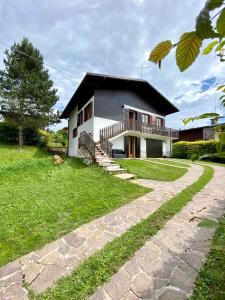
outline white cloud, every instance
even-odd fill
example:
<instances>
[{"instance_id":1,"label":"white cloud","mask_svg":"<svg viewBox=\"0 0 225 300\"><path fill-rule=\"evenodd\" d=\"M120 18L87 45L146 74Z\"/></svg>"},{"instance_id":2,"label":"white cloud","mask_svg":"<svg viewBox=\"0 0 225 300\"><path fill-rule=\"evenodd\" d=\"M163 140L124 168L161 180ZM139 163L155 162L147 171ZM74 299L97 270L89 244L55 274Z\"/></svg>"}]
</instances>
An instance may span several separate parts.
<instances>
[{"instance_id":1,"label":"white cloud","mask_svg":"<svg viewBox=\"0 0 225 300\"><path fill-rule=\"evenodd\" d=\"M161 40L170 39L177 41L183 32L193 30L196 17L206 0L197 1L163 0L154 1L140 0L107 0L103 1L99 0L49 0L43 1L9 0L0 2L0 15L1 41L11 45L14 41L18 41L24 36L28 37L44 56L46 62L59 68L67 70L80 78L88 71L124 76L140 77L140 67L144 65L150 67L143 70L143 78L151 83L181 109L180 113L168 117L168 126L179 128L182 124L179 117L194 115L213 109L215 105L215 96L213 88L201 93L200 88L203 79L215 77L222 82L225 78L224 66L213 55L205 56L200 56L190 69L181 74L176 66L174 52L169 55L162 63L162 70L147 61L150 50ZM60 100L56 107L62 109L67 103L78 85L78 81L68 74L50 70L51 75L59 92ZM0 47L0 69L2 65L4 47Z\"/></svg>"}]
</instances>

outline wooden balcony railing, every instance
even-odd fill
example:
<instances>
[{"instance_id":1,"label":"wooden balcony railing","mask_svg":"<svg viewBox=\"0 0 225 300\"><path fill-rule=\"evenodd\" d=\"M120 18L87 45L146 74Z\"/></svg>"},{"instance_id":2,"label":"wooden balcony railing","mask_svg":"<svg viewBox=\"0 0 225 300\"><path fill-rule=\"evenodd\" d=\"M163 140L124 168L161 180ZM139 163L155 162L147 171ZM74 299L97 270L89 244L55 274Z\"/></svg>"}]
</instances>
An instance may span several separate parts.
<instances>
[{"instance_id":1,"label":"wooden balcony railing","mask_svg":"<svg viewBox=\"0 0 225 300\"><path fill-rule=\"evenodd\" d=\"M86 147L86 148L94 161L95 158L96 144L95 142L89 134L85 131L80 133L79 143L79 147L83 146Z\"/></svg>"},{"instance_id":2,"label":"wooden balcony railing","mask_svg":"<svg viewBox=\"0 0 225 300\"><path fill-rule=\"evenodd\" d=\"M108 139L112 138L126 131L130 131L142 133L152 135L156 135L165 136L163 137L179 138L179 131L177 130L152 124L142 122L135 120L129 119L127 120L115 123L100 130L100 135L102 135L107 139Z\"/></svg>"}]
</instances>

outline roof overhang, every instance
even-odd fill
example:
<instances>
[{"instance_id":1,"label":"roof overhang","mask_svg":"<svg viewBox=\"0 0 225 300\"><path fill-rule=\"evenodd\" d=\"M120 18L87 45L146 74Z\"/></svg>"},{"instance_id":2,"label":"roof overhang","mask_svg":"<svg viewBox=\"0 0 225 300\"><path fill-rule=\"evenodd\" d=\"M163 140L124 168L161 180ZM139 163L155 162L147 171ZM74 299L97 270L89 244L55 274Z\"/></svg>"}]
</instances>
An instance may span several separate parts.
<instances>
[{"instance_id":1,"label":"roof overhang","mask_svg":"<svg viewBox=\"0 0 225 300\"><path fill-rule=\"evenodd\" d=\"M84 77L71 99L62 113L60 117L61 119L68 118L70 114L78 103L79 107L84 104L93 96L96 89L118 89L129 90L134 92L147 99L149 98L149 102L162 112L165 116L179 111L177 107L173 105L170 101L145 80L128 78L124 77L116 77L107 75L91 73L87 73Z\"/></svg>"}]
</instances>

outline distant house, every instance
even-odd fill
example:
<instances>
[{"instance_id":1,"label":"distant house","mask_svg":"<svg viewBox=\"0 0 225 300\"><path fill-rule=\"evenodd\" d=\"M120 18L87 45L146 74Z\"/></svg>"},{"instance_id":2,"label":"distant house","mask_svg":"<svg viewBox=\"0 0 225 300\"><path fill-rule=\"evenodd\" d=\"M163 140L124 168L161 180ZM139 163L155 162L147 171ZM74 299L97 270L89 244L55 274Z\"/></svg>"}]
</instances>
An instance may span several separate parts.
<instances>
[{"instance_id":1,"label":"distant house","mask_svg":"<svg viewBox=\"0 0 225 300\"><path fill-rule=\"evenodd\" d=\"M206 140L215 139L216 137L216 133L212 126L216 126L214 125L206 125L208 126L203 126L195 128L191 128L187 129L179 130L179 141L188 141L193 142L191 141Z\"/></svg>"},{"instance_id":2,"label":"distant house","mask_svg":"<svg viewBox=\"0 0 225 300\"><path fill-rule=\"evenodd\" d=\"M166 116L179 110L171 103L159 92L145 80L117 77L99 74L87 73L62 113L61 118L67 118L69 131L69 145L68 152L69 156L81 156L80 148L85 146L94 157L99 148L111 157L112 150L116 151L119 150L124 153L126 157L132 158L139 157L160 157L164 155L170 156L171 153L172 141L179 138L177 130L166 127Z\"/></svg>"}]
</instances>

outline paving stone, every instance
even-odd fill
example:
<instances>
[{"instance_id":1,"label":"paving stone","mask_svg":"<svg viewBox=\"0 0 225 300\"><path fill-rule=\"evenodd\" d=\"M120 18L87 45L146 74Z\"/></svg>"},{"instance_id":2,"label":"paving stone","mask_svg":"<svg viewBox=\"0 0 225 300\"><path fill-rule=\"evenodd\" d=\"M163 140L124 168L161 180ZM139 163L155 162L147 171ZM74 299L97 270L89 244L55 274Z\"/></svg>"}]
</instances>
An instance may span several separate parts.
<instances>
[{"instance_id":1,"label":"paving stone","mask_svg":"<svg viewBox=\"0 0 225 300\"><path fill-rule=\"evenodd\" d=\"M96 293L92 296L89 298L92 300L111 300L111 299L107 294L104 289L98 289Z\"/></svg>"},{"instance_id":2,"label":"paving stone","mask_svg":"<svg viewBox=\"0 0 225 300\"><path fill-rule=\"evenodd\" d=\"M177 287L181 290L186 291L184 292L188 293L193 289L194 283L193 285L193 280L186 275L179 267L175 267L173 270L173 271L170 278L170 282L173 286Z\"/></svg>"},{"instance_id":3,"label":"paving stone","mask_svg":"<svg viewBox=\"0 0 225 300\"><path fill-rule=\"evenodd\" d=\"M185 300L187 299L187 295L184 292L177 289L170 287L166 287L168 288L165 288L162 292L157 298L156 300Z\"/></svg>"},{"instance_id":4,"label":"paving stone","mask_svg":"<svg viewBox=\"0 0 225 300\"><path fill-rule=\"evenodd\" d=\"M134 293L136 295L141 298L148 299L152 298L154 296L153 283L152 279L144 273L138 274L134 281L131 285L131 289Z\"/></svg>"},{"instance_id":5,"label":"paving stone","mask_svg":"<svg viewBox=\"0 0 225 300\"><path fill-rule=\"evenodd\" d=\"M79 237L76 233L72 232L68 234L63 237L63 238L66 242L66 243L75 248L78 248L84 243L85 239L86 238Z\"/></svg>"},{"instance_id":6,"label":"paving stone","mask_svg":"<svg viewBox=\"0 0 225 300\"><path fill-rule=\"evenodd\" d=\"M141 299L135 295L132 291L129 291L128 295L127 295L122 299L125 300L136 300Z\"/></svg>"},{"instance_id":7,"label":"paving stone","mask_svg":"<svg viewBox=\"0 0 225 300\"><path fill-rule=\"evenodd\" d=\"M111 282L104 288L106 292L111 298L113 300L117 300L121 298L128 293L130 288L131 282L131 278L128 274L128 273L123 270L120 270L118 273L113 276Z\"/></svg>"},{"instance_id":8,"label":"paving stone","mask_svg":"<svg viewBox=\"0 0 225 300\"><path fill-rule=\"evenodd\" d=\"M27 290L24 288L19 284L15 284L8 288L7 288L3 294L3 298L0 298L2 300L27 300L29 299Z\"/></svg>"},{"instance_id":9,"label":"paving stone","mask_svg":"<svg viewBox=\"0 0 225 300\"><path fill-rule=\"evenodd\" d=\"M21 270L21 266L19 262L19 260L15 260L17 261L12 262L1 268L0 269L0 279L2 279L7 276L14 274L12 273L20 272Z\"/></svg>"},{"instance_id":10,"label":"paving stone","mask_svg":"<svg viewBox=\"0 0 225 300\"><path fill-rule=\"evenodd\" d=\"M48 265L44 267L42 271L36 279L30 286L30 287L34 292L35 294L39 294L45 291L48 287L53 285L58 279L65 275L66 272L65 269L57 265Z\"/></svg>"},{"instance_id":11,"label":"paving stone","mask_svg":"<svg viewBox=\"0 0 225 300\"><path fill-rule=\"evenodd\" d=\"M36 263L32 263L28 265L27 265L25 269L23 271L24 276L24 280L27 284L31 284L40 273L40 272L43 267L42 265Z\"/></svg>"}]
</instances>

